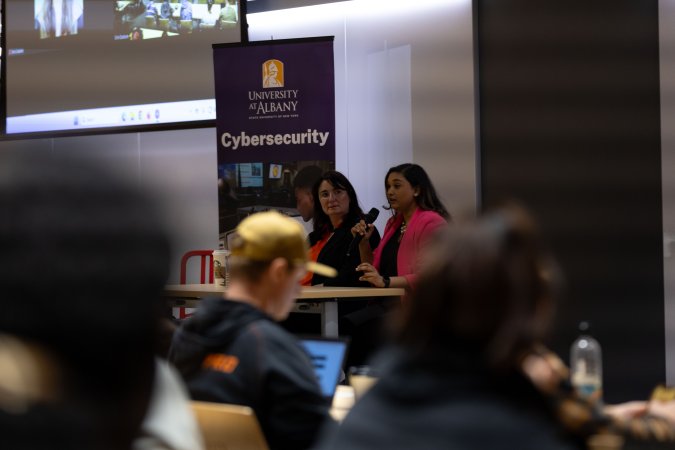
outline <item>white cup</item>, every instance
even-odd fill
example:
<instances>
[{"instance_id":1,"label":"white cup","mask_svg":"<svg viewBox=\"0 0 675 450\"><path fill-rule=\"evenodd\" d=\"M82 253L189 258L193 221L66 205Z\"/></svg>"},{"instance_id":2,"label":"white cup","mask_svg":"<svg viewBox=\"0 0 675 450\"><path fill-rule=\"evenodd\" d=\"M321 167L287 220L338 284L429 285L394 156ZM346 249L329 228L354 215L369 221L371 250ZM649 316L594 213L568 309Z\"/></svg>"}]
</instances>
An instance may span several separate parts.
<instances>
[{"instance_id":1,"label":"white cup","mask_svg":"<svg viewBox=\"0 0 675 450\"><path fill-rule=\"evenodd\" d=\"M229 278L227 267L227 258L230 252L226 250L221 249L213 251L213 258L214 282L223 286L227 286Z\"/></svg>"},{"instance_id":2,"label":"white cup","mask_svg":"<svg viewBox=\"0 0 675 450\"><path fill-rule=\"evenodd\" d=\"M354 390L355 401L358 401L378 380L377 372L368 366L357 366L355 367L350 367L349 381Z\"/></svg>"}]
</instances>

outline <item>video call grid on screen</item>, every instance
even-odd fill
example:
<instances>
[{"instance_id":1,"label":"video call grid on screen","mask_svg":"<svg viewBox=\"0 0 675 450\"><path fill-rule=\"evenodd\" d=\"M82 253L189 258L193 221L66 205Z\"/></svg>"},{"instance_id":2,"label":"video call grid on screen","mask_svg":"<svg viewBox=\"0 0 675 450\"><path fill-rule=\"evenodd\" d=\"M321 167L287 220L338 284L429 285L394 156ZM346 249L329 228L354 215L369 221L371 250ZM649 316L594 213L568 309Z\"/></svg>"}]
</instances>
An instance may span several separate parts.
<instances>
[{"instance_id":1,"label":"video call grid on screen","mask_svg":"<svg viewBox=\"0 0 675 450\"><path fill-rule=\"evenodd\" d=\"M8 133L12 132L10 124L13 118L41 121L54 121L54 130L77 129L92 126L121 126L159 123L192 121L215 119L215 111L208 107L214 96L212 44L241 41L241 21L240 0L123 0L6 0L7 98ZM79 116L55 119L38 115L79 112ZM141 105L153 105L152 114L136 115ZM31 132L31 124L25 125L17 132ZM193 107L193 101L207 102L205 107ZM172 113L163 115L163 107Z\"/></svg>"}]
</instances>

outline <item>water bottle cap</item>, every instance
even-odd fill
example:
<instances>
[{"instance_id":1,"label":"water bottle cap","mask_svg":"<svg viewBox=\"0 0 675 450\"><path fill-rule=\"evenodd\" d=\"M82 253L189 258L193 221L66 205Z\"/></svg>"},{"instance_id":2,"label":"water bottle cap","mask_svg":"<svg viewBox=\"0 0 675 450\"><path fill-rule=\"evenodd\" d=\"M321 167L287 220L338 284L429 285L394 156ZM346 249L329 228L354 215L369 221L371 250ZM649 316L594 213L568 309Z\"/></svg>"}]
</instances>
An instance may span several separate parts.
<instances>
[{"instance_id":1,"label":"water bottle cap","mask_svg":"<svg viewBox=\"0 0 675 450\"><path fill-rule=\"evenodd\" d=\"M591 322L585 321L581 321L578 326L578 330L583 333L587 334L590 333L591 328L590 323Z\"/></svg>"}]
</instances>

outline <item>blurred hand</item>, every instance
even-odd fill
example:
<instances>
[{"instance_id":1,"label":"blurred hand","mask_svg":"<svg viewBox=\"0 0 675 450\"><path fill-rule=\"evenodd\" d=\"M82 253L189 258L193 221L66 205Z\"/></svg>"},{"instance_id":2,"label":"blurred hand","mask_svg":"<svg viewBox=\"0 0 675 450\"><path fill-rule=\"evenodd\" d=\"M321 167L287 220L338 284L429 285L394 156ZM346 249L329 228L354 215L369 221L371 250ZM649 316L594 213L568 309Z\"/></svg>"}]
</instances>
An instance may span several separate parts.
<instances>
[{"instance_id":1,"label":"blurred hand","mask_svg":"<svg viewBox=\"0 0 675 450\"><path fill-rule=\"evenodd\" d=\"M545 393L550 394L554 393L558 388L562 380L568 378L568 369L559 357L554 353L542 346L538 346L523 358L521 365L521 369L524 373L539 390Z\"/></svg>"},{"instance_id":2,"label":"blurred hand","mask_svg":"<svg viewBox=\"0 0 675 450\"><path fill-rule=\"evenodd\" d=\"M378 272L371 263L362 263L357 266L356 271L362 271L363 273L359 279L359 281L366 281L370 283L376 287L384 287L384 280L382 276Z\"/></svg>"},{"instance_id":3,"label":"blurred hand","mask_svg":"<svg viewBox=\"0 0 675 450\"><path fill-rule=\"evenodd\" d=\"M647 409L648 413L653 415L662 417L668 420L675 427L675 400L665 401L654 400L649 403Z\"/></svg>"},{"instance_id":4,"label":"blurred hand","mask_svg":"<svg viewBox=\"0 0 675 450\"><path fill-rule=\"evenodd\" d=\"M603 409L604 413L619 421L626 421L643 415L647 412L648 404L646 401L631 401L629 402L613 405L606 405Z\"/></svg>"}]
</instances>

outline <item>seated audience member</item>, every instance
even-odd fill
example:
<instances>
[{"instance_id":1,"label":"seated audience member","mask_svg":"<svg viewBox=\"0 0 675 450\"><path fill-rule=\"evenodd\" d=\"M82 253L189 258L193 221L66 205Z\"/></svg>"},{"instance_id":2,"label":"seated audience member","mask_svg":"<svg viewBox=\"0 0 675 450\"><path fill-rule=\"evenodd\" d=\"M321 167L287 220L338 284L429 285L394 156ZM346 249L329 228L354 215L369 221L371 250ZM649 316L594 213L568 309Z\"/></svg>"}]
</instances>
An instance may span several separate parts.
<instances>
[{"instance_id":1,"label":"seated audience member","mask_svg":"<svg viewBox=\"0 0 675 450\"><path fill-rule=\"evenodd\" d=\"M294 177L293 184L294 192L296 200L296 208L305 222L309 222L314 217L314 201L312 193L312 189L314 185L322 175L322 169L314 165L302 167Z\"/></svg>"},{"instance_id":2,"label":"seated audience member","mask_svg":"<svg viewBox=\"0 0 675 450\"><path fill-rule=\"evenodd\" d=\"M390 209L395 213L387 222L382 239L377 248L371 246L368 238L374 227L363 222L356 225L352 231L365 237L360 243L360 248L362 262L356 270L363 272L360 280L368 282L376 287L389 287L410 288L414 281L420 259L419 255L431 236L440 228L444 227L451 217L438 197L429 177L422 167L416 164L407 163L390 168L385 177L385 190Z\"/></svg>"},{"instance_id":3,"label":"seated audience member","mask_svg":"<svg viewBox=\"0 0 675 450\"><path fill-rule=\"evenodd\" d=\"M143 40L143 32L141 28L137 27L136 27L134 28L133 28L130 34L130 40L137 41Z\"/></svg>"},{"instance_id":4,"label":"seated audience member","mask_svg":"<svg viewBox=\"0 0 675 450\"><path fill-rule=\"evenodd\" d=\"M342 173L335 171L327 171L315 182L312 192L314 207L313 231L308 236L310 248L310 259L335 268L338 272L337 277L329 279L319 274L314 274L311 278L302 280L304 285L356 286L368 284L358 281L359 275L355 270L360 261L360 254L357 247L349 249L355 239L350 230L364 215L359 205L356 193L353 186ZM369 237L369 245L374 247L378 245L380 238L379 234L375 228Z\"/></svg>"},{"instance_id":5,"label":"seated audience member","mask_svg":"<svg viewBox=\"0 0 675 450\"><path fill-rule=\"evenodd\" d=\"M656 400L650 401L632 401L620 404L603 406L580 395L573 387L570 381L568 369L558 356L542 346L536 346L524 357L521 365L524 373L541 392L547 396L555 414L569 433L586 439L595 434L606 434L619 435L627 441L636 443L637 448L644 448L643 443L650 449L657 450L666 446L670 448L675 447L675 403L671 396L669 401ZM662 442L664 446L657 445Z\"/></svg>"},{"instance_id":6,"label":"seated audience member","mask_svg":"<svg viewBox=\"0 0 675 450\"><path fill-rule=\"evenodd\" d=\"M146 5L143 0L132 0L124 7L123 12L126 17L126 21L131 22L135 22L137 18L144 16L146 11Z\"/></svg>"},{"instance_id":7,"label":"seated audience member","mask_svg":"<svg viewBox=\"0 0 675 450\"><path fill-rule=\"evenodd\" d=\"M188 0L181 0L180 19L181 20L192 20L192 3Z\"/></svg>"},{"instance_id":8,"label":"seated audience member","mask_svg":"<svg viewBox=\"0 0 675 450\"><path fill-rule=\"evenodd\" d=\"M173 17L172 16L173 10L170 4L169 0L163 0L163 2L160 7L160 10L159 17L166 19Z\"/></svg>"},{"instance_id":9,"label":"seated audience member","mask_svg":"<svg viewBox=\"0 0 675 450\"><path fill-rule=\"evenodd\" d=\"M238 22L238 18L237 5L236 0L226 0L224 5L221 9L220 16L220 22L222 27L230 26Z\"/></svg>"},{"instance_id":10,"label":"seated audience member","mask_svg":"<svg viewBox=\"0 0 675 450\"><path fill-rule=\"evenodd\" d=\"M156 19L159 15L157 10L155 6L154 5L154 0L147 0L146 4L145 15L147 17L153 18Z\"/></svg>"},{"instance_id":11,"label":"seated audience member","mask_svg":"<svg viewBox=\"0 0 675 450\"><path fill-rule=\"evenodd\" d=\"M89 162L63 156L19 154L15 152L0 155L0 306L0 429L3 449L71 448L94 449L129 449L138 434L152 395L162 290L168 273L169 249L165 228L149 197L107 171Z\"/></svg>"},{"instance_id":12,"label":"seated audience member","mask_svg":"<svg viewBox=\"0 0 675 450\"><path fill-rule=\"evenodd\" d=\"M213 8L214 0L207 0L207 9L206 13L202 17L200 23L200 29L212 29L216 28L220 18L219 11Z\"/></svg>"},{"instance_id":13,"label":"seated audience member","mask_svg":"<svg viewBox=\"0 0 675 450\"><path fill-rule=\"evenodd\" d=\"M224 298L206 298L192 317L186 320L175 333L170 357L185 379L192 397L196 400L247 405L253 408L271 448L307 448L313 443L318 428L326 420L329 406L321 393L310 359L294 338L276 323L287 316L300 290L300 280L308 269L326 276L336 275L334 269L307 260L307 247L303 228L299 223L276 212L265 212L250 215L240 223L230 247L230 284Z\"/></svg>"},{"instance_id":14,"label":"seated audience member","mask_svg":"<svg viewBox=\"0 0 675 450\"><path fill-rule=\"evenodd\" d=\"M557 271L555 264L543 248L536 226L522 209L511 207L490 212L472 223L458 225L444 231L429 248L408 308L404 309L394 347L389 354L379 381L353 408L337 431L328 436L322 448L356 450L376 447L391 449L562 449L583 448L586 435L616 426L616 420L598 410L599 421L592 422L592 405L571 408L573 425L586 425L574 429L564 418L559 397L552 391L546 392L540 387L547 376L536 375L530 356L540 354L540 345L551 319ZM654 418L668 430L670 426L665 419Z\"/></svg>"}]
</instances>

